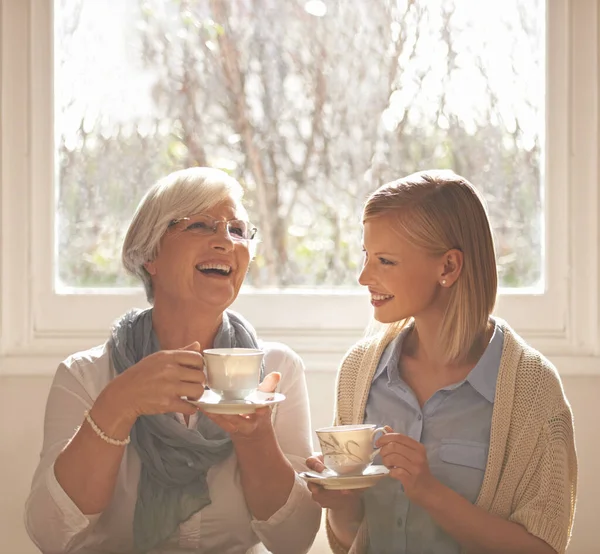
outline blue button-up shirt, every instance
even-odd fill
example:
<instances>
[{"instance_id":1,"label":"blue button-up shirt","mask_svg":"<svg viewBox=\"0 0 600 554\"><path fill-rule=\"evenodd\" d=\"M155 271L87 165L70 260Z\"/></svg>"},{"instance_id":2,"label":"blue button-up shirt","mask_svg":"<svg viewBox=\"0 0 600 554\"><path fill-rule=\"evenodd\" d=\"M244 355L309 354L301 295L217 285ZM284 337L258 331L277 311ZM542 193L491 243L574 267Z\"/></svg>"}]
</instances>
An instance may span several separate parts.
<instances>
[{"instance_id":1,"label":"blue button-up shirt","mask_svg":"<svg viewBox=\"0 0 600 554\"><path fill-rule=\"evenodd\" d=\"M381 358L374 376L366 407L365 422L380 426L387 425L421 443L425 446L431 472L434 477L473 503L476 501L482 483L488 455L492 414L498 373L504 339L502 330L496 325L491 340L479 361L463 381L440 389L428 399L421 409L413 392L399 374L399 361L405 331L389 344ZM369 553L377 554L460 554L460 545L439 527L423 508L410 502L403 492L401 483L391 478L384 478L365 492L364 498L369 531ZM374 464L381 464L381 459L377 457Z\"/></svg>"}]
</instances>

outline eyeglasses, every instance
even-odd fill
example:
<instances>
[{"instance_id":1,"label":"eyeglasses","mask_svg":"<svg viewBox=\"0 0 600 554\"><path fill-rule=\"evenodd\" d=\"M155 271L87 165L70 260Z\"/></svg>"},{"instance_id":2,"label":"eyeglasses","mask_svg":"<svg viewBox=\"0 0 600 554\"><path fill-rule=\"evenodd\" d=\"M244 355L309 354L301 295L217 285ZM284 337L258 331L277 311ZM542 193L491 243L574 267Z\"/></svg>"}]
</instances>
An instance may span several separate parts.
<instances>
[{"instance_id":1,"label":"eyeglasses","mask_svg":"<svg viewBox=\"0 0 600 554\"><path fill-rule=\"evenodd\" d=\"M236 219L226 220L216 219L209 215L205 214L198 214L191 217L185 217L173 220L169 224L169 229L184 221L190 222L181 231L186 232L196 235L207 236L217 233L219 224L225 223L230 237L235 241L246 241L254 239L257 231L257 228L247 221Z\"/></svg>"}]
</instances>

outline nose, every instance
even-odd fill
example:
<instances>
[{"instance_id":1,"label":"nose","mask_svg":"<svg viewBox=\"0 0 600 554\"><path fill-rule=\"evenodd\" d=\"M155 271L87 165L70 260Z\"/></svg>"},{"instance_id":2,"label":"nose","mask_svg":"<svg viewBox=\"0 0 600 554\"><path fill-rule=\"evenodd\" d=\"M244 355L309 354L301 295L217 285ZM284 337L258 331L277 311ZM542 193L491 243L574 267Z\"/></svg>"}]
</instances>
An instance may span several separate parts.
<instances>
[{"instance_id":1,"label":"nose","mask_svg":"<svg viewBox=\"0 0 600 554\"><path fill-rule=\"evenodd\" d=\"M221 221L217 226L217 230L211 237L211 248L221 251L232 251L234 248L234 242L229 232L227 222Z\"/></svg>"},{"instance_id":2,"label":"nose","mask_svg":"<svg viewBox=\"0 0 600 554\"><path fill-rule=\"evenodd\" d=\"M358 279L358 283L363 286L368 286L369 284L373 284L373 281L370 270L370 266L368 262L365 262L359 275Z\"/></svg>"}]
</instances>

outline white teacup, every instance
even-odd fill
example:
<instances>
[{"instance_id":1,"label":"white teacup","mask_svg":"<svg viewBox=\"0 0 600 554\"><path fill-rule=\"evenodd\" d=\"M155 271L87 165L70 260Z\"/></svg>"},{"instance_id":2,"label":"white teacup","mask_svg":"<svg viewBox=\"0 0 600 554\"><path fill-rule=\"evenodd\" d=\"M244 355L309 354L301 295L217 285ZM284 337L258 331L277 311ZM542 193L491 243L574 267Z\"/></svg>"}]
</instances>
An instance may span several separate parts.
<instances>
[{"instance_id":1,"label":"white teacup","mask_svg":"<svg viewBox=\"0 0 600 554\"><path fill-rule=\"evenodd\" d=\"M264 352L258 349L244 348L216 348L203 351L208 386L224 400L241 400L258 387L260 378L260 370Z\"/></svg>"},{"instance_id":2,"label":"white teacup","mask_svg":"<svg viewBox=\"0 0 600 554\"><path fill-rule=\"evenodd\" d=\"M358 424L327 427L316 430L320 443L325 466L339 475L361 474L373 461L381 449L374 449L374 442L377 432L388 433L383 427L377 427L373 424Z\"/></svg>"}]
</instances>

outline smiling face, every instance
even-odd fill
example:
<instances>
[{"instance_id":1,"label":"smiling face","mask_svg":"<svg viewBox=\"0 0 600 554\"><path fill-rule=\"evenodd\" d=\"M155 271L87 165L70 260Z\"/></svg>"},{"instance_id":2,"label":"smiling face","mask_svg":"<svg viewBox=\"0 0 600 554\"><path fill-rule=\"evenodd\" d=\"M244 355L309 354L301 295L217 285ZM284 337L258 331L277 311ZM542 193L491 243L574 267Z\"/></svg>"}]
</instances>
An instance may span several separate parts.
<instances>
[{"instance_id":1,"label":"smiling face","mask_svg":"<svg viewBox=\"0 0 600 554\"><path fill-rule=\"evenodd\" d=\"M196 224L194 215L171 226L161 239L159 252L153 261L144 265L152 280L155 304L168 304L176 308L180 306L187 308L198 306L202 310L221 314L236 298L247 272L250 260L249 241L233 240L224 221L235 219L247 220L247 214L241 206L231 199L218 204L204 213L219 221L215 234L200 234L194 231Z\"/></svg>"},{"instance_id":2,"label":"smiling face","mask_svg":"<svg viewBox=\"0 0 600 554\"><path fill-rule=\"evenodd\" d=\"M394 227L395 219L393 215L387 214L368 218L364 223L363 241L365 253L364 267L359 278L359 283L368 288L371 295L371 302L375 309L374 316L377 321L384 323L391 323L411 317L418 318L434 312L443 313L446 301L444 287L439 284L448 273L447 255L435 256L414 246L402 237Z\"/></svg>"}]
</instances>

